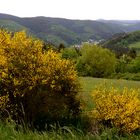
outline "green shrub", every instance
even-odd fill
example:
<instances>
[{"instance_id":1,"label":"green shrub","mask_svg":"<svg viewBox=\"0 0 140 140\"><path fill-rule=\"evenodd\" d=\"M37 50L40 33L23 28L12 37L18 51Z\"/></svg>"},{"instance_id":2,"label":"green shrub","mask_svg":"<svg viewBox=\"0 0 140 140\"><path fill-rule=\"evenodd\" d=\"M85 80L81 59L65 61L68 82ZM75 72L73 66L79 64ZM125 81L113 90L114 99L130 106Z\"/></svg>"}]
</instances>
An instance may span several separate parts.
<instances>
[{"instance_id":1,"label":"green shrub","mask_svg":"<svg viewBox=\"0 0 140 140\"><path fill-rule=\"evenodd\" d=\"M66 59L70 59L76 61L77 61L77 60L79 56L79 54L77 53L79 53L78 49L73 47L68 47L70 48L65 48L62 52L62 57Z\"/></svg>"},{"instance_id":2,"label":"green shrub","mask_svg":"<svg viewBox=\"0 0 140 140\"><path fill-rule=\"evenodd\" d=\"M78 61L77 65L77 69L80 74L80 75L85 76L102 77L106 77L112 74L115 70L115 66L116 60L115 56L110 50L102 48L102 47L94 45L88 44L84 44L82 48L81 49L81 56Z\"/></svg>"},{"instance_id":3,"label":"green shrub","mask_svg":"<svg viewBox=\"0 0 140 140\"><path fill-rule=\"evenodd\" d=\"M115 72L118 73L124 73L129 72L129 65L133 59L129 56L124 54L125 55L123 55L118 59L117 59L115 68Z\"/></svg>"},{"instance_id":4,"label":"green shrub","mask_svg":"<svg viewBox=\"0 0 140 140\"><path fill-rule=\"evenodd\" d=\"M132 60L130 64L128 66L128 71L131 73L136 73L140 72L140 57L136 57L136 58Z\"/></svg>"}]
</instances>

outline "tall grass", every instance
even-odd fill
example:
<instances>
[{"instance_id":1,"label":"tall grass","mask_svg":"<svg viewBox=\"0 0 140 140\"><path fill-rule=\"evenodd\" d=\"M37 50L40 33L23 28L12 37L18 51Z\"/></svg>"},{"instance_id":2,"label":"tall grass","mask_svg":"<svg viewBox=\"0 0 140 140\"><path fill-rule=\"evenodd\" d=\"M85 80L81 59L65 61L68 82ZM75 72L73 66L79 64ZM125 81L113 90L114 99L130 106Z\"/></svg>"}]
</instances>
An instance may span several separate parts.
<instances>
[{"instance_id":1,"label":"tall grass","mask_svg":"<svg viewBox=\"0 0 140 140\"><path fill-rule=\"evenodd\" d=\"M14 124L6 124L0 123L0 140L138 140L140 139L140 135L129 135L127 134L123 136L119 136L118 131L114 128L103 128L105 129L101 132L103 133L97 134L85 133L80 130L71 127L67 127L65 126L60 128L56 130L55 127L52 127L52 130L47 132L40 132L34 131L34 132L28 129L27 128L25 132L25 130L21 128L20 130L16 130Z\"/></svg>"},{"instance_id":2,"label":"tall grass","mask_svg":"<svg viewBox=\"0 0 140 140\"><path fill-rule=\"evenodd\" d=\"M52 130L44 132L30 131L32 130L26 129L26 130L21 127L19 130L16 130L16 125L11 123L7 124L0 123L0 140L88 140L95 137L94 135L90 134L86 134L80 130L73 127L66 127L68 126L61 127L58 129L55 128L55 126L52 126Z\"/></svg>"}]
</instances>

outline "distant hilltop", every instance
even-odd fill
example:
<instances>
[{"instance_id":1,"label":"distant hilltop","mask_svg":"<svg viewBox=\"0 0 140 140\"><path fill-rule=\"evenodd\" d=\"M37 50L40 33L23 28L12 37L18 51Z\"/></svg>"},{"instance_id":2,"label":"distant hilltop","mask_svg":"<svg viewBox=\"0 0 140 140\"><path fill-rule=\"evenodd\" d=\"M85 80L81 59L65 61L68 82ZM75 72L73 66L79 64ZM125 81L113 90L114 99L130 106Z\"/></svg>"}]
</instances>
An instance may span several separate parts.
<instances>
[{"instance_id":1,"label":"distant hilltop","mask_svg":"<svg viewBox=\"0 0 140 140\"><path fill-rule=\"evenodd\" d=\"M45 41L50 42L57 45L61 43L62 43L67 46L77 44L81 44L81 42L93 41L97 42L101 40L105 40L110 38L112 35L120 33L125 33L133 31L140 30L140 21L138 20L87 20L73 20L61 18L55 18L47 17L39 16L41 17L22 18L6 14L0 14L0 27L3 28L7 28L8 30L15 31L25 30L31 34Z\"/></svg>"}]
</instances>

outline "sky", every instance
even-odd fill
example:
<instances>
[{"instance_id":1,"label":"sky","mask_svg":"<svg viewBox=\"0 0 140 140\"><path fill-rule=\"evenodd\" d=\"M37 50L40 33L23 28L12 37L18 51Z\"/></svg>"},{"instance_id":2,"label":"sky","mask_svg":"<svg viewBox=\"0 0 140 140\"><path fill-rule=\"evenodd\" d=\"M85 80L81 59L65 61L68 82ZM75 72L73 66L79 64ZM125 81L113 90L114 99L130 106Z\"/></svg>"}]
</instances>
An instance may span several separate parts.
<instances>
[{"instance_id":1,"label":"sky","mask_svg":"<svg viewBox=\"0 0 140 140\"><path fill-rule=\"evenodd\" d=\"M110 19L131 20L140 20L140 0L0 0L0 13L4 13L13 15L21 17L33 17L38 16L55 17L71 19L88 19L92 20L99 19Z\"/></svg>"}]
</instances>

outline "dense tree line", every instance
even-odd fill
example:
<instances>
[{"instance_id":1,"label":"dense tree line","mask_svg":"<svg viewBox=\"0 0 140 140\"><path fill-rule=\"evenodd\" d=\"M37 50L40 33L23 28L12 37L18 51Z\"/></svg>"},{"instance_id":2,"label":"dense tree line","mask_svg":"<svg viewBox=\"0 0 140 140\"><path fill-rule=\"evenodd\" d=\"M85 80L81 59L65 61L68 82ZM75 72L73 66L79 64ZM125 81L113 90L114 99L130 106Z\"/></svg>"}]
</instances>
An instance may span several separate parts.
<instances>
[{"instance_id":1,"label":"dense tree line","mask_svg":"<svg viewBox=\"0 0 140 140\"><path fill-rule=\"evenodd\" d=\"M123 78L135 80L135 75L139 75L138 74L140 71L139 67L140 57L139 58L134 50L131 50L127 53L123 53L118 57L114 51L100 46L98 45L90 44L86 43L88 44L84 44L79 48L74 47L66 48L62 51L62 57L73 60L76 65L77 70L80 76L84 76L101 77L109 77L111 76L113 78ZM140 78L137 78L137 80L140 79ZM131 76L131 77L129 76L130 74Z\"/></svg>"}]
</instances>

